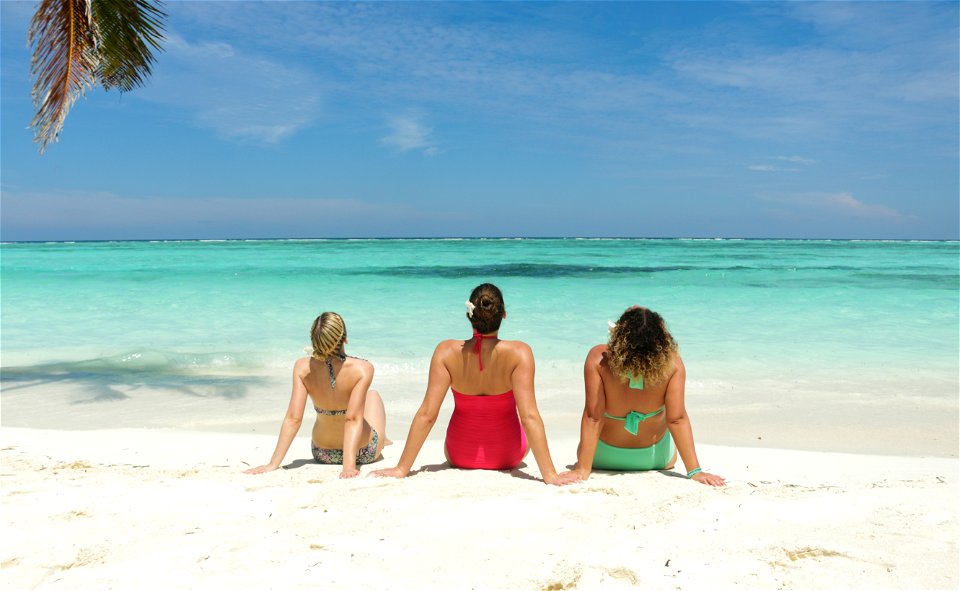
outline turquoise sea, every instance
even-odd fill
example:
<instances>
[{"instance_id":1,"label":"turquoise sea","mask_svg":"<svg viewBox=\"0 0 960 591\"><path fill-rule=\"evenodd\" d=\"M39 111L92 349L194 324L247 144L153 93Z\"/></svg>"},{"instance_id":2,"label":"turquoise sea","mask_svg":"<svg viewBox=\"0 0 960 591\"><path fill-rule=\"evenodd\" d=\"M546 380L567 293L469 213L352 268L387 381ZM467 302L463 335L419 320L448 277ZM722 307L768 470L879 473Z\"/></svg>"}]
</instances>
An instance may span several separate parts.
<instances>
[{"instance_id":1,"label":"turquoise sea","mask_svg":"<svg viewBox=\"0 0 960 591\"><path fill-rule=\"evenodd\" d=\"M354 240L304 240L9 243L0 245L0 365L4 424L42 423L43 410L32 402L51 395L78 414L77 427L137 408L137 397L150 397L171 414L182 408L225 428L246 426L244 416L224 416L218 402L253 413L267 398L271 419L281 417L292 362L303 353L312 319L325 309L342 313L348 325L349 353L371 359L377 368L376 386L399 415L410 415L420 400L431 350L441 339L470 337L463 304L473 286L489 280L503 288L508 314L500 336L529 342L538 362L538 396L546 412L578 416L582 402L581 365L587 348L606 339L607 324L633 303L660 311L680 344L688 372L688 405L696 404L715 430L730 412L818 413L822 408L858 404L881 410L912 408L944 415L956 424L960 346L960 245L956 242L625 239L358 239Z\"/></svg>"}]
</instances>

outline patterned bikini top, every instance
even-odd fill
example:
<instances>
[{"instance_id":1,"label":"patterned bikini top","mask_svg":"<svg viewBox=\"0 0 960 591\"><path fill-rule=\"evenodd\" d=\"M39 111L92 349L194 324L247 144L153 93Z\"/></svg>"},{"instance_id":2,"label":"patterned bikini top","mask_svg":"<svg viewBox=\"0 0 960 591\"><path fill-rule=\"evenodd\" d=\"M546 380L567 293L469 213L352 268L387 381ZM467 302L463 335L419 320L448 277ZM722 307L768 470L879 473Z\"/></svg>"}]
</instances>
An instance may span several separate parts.
<instances>
[{"instance_id":1,"label":"patterned bikini top","mask_svg":"<svg viewBox=\"0 0 960 591\"><path fill-rule=\"evenodd\" d=\"M331 389L336 390L336 378L330 356L323 360L328 370L329 378ZM330 355L338 358L341 362L345 362L347 358L347 355L343 353L333 353Z\"/></svg>"},{"instance_id":2,"label":"patterned bikini top","mask_svg":"<svg viewBox=\"0 0 960 591\"><path fill-rule=\"evenodd\" d=\"M328 370L330 385L332 390L336 390L336 378L330 358L324 360ZM321 415L332 416L341 416L346 414L346 409L334 410L327 410L314 406L316 412ZM332 356L337 357L342 363L349 357L345 354L341 353L333 353ZM361 358L352 356L348 356L354 358L364 360Z\"/></svg>"}]
</instances>

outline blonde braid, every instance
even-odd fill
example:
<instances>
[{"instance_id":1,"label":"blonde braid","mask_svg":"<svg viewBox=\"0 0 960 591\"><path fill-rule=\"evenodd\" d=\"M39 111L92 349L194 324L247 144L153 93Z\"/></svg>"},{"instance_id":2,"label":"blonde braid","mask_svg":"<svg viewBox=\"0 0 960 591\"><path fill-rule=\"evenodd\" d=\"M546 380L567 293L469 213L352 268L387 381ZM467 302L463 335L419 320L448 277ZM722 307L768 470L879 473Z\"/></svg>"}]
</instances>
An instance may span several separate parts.
<instances>
[{"instance_id":1,"label":"blonde braid","mask_svg":"<svg viewBox=\"0 0 960 591\"><path fill-rule=\"evenodd\" d=\"M316 318L311 329L312 357L319 360L324 360L333 354L342 351L342 346L346 335L345 324L341 316L333 312L325 312Z\"/></svg>"}]
</instances>

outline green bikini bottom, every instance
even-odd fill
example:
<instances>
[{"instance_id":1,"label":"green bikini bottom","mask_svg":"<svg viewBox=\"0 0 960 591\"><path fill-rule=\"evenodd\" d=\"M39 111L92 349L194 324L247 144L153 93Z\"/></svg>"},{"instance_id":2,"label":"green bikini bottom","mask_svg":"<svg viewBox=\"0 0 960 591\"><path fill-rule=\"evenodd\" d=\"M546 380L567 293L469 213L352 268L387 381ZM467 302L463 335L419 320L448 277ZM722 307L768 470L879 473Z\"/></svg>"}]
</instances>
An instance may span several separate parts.
<instances>
[{"instance_id":1,"label":"green bikini bottom","mask_svg":"<svg viewBox=\"0 0 960 591\"><path fill-rule=\"evenodd\" d=\"M652 446L641 448L622 448L609 445L599 439L593 461L593 469L618 470L636 471L643 470L663 470L673 458L675 451L675 446L671 435L668 430L660 440Z\"/></svg>"}]
</instances>

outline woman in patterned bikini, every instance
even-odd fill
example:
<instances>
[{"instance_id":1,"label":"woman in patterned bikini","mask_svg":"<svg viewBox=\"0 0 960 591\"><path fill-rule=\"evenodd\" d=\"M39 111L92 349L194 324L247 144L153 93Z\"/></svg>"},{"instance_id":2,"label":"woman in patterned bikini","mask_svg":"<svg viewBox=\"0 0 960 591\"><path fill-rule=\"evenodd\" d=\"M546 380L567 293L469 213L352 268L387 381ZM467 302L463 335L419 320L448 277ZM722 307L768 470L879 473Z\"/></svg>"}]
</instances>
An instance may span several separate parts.
<instances>
[{"instance_id":1,"label":"woman in patterned bikini","mask_svg":"<svg viewBox=\"0 0 960 591\"><path fill-rule=\"evenodd\" d=\"M308 396L318 414L312 433L312 452L316 462L326 464L342 464L341 478L352 478L359 474L358 465L370 463L380 459L383 446L388 443L385 433L385 411L382 399L377 391L369 389L374 375L373 365L369 361L345 355L344 346L347 342L347 334L342 317L334 312L324 312L314 322L311 330L312 356L299 359L294 365L292 394L276 447L269 463L245 471L254 474L272 471L279 467L300 427Z\"/></svg>"}]
</instances>

